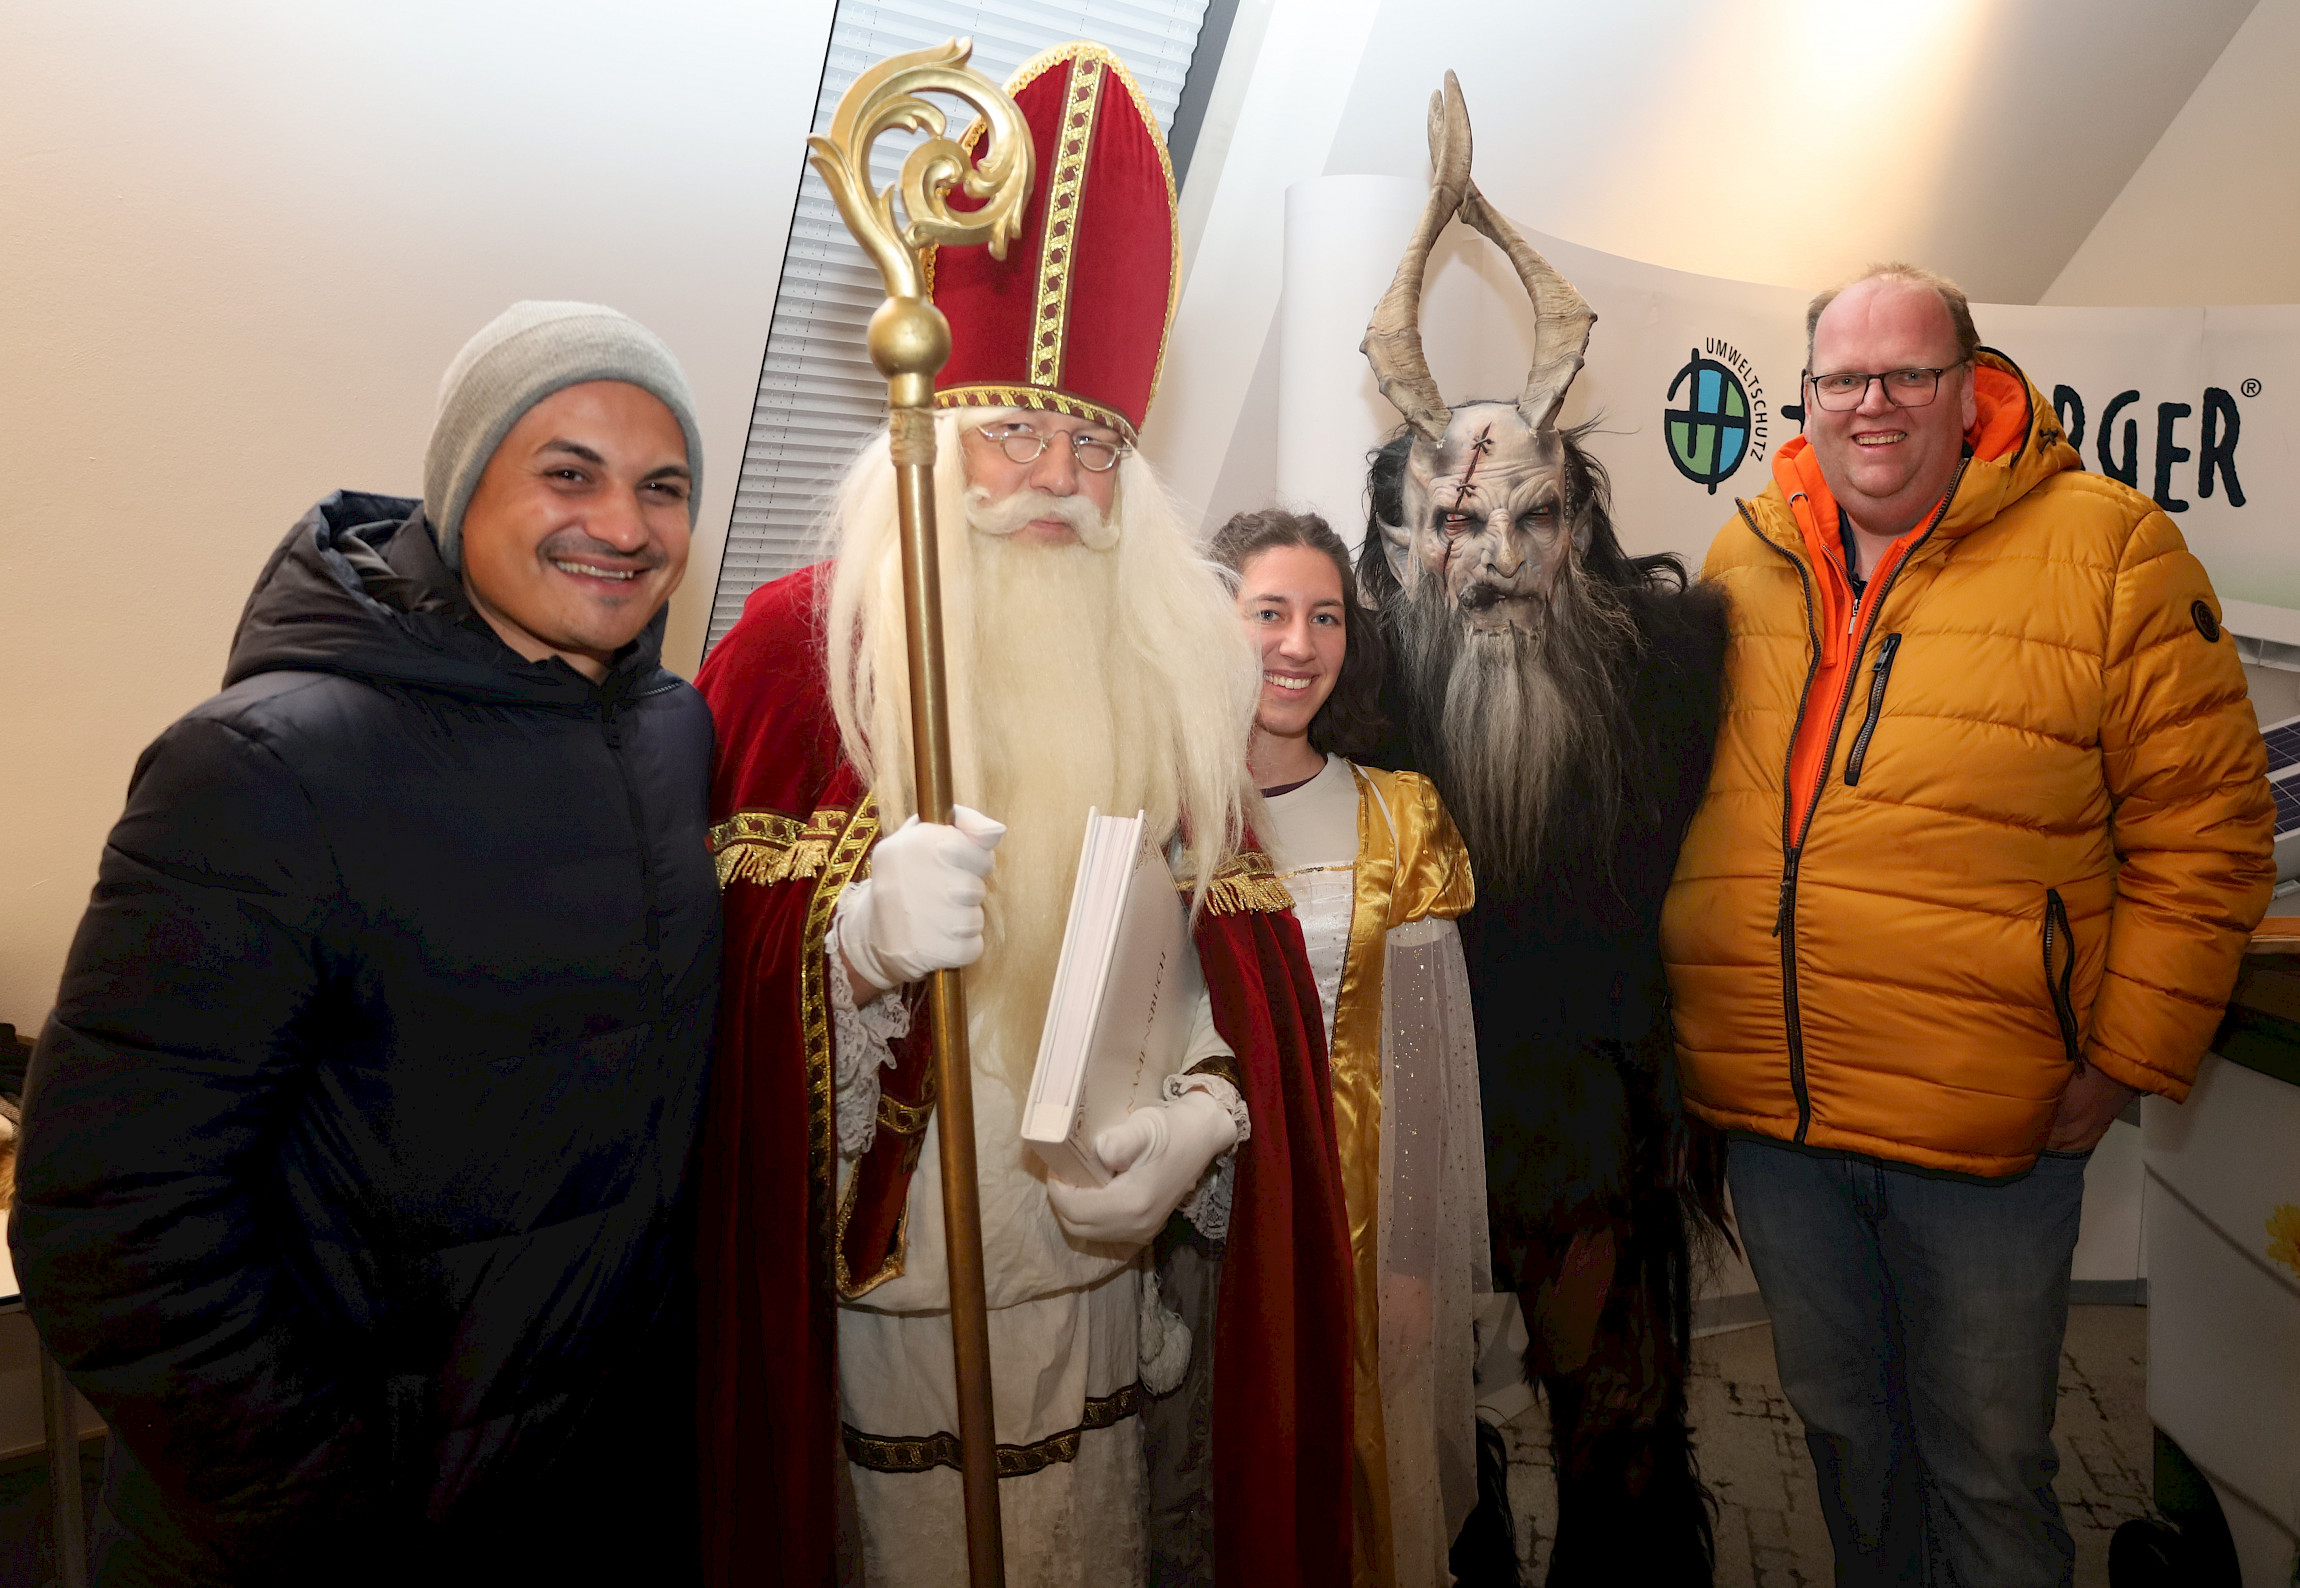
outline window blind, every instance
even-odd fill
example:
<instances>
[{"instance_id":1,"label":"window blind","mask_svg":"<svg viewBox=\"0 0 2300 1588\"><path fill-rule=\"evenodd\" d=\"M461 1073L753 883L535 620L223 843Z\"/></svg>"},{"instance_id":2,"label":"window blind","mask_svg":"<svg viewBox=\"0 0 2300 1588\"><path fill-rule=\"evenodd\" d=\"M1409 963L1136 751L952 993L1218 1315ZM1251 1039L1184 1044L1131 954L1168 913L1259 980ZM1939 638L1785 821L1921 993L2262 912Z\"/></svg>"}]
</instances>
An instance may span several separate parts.
<instances>
[{"instance_id":1,"label":"window blind","mask_svg":"<svg viewBox=\"0 0 2300 1588\"><path fill-rule=\"evenodd\" d=\"M863 442L885 422L885 384L870 363L864 344L866 322L885 297L880 276L848 233L826 188L810 166L800 184L709 628L712 645L731 627L752 590L813 560L826 494ZM999 82L1044 48L1073 39L1092 39L1112 49L1138 81L1163 132L1170 132L1208 4L1201 0L839 0L813 125L825 132L840 97L862 71L891 55L971 35L974 67ZM874 184L892 183L916 138L890 133L874 149ZM957 101L936 95L957 134L968 114Z\"/></svg>"}]
</instances>

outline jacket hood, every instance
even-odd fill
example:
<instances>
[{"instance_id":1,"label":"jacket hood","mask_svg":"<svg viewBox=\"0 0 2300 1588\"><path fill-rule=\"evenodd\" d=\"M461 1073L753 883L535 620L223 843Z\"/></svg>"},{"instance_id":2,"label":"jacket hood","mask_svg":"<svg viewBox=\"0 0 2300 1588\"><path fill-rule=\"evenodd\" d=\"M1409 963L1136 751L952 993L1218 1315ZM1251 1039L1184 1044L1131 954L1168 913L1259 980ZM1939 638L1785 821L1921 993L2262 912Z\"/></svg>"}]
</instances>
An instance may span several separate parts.
<instances>
[{"instance_id":1,"label":"jacket hood","mask_svg":"<svg viewBox=\"0 0 2300 1588\"><path fill-rule=\"evenodd\" d=\"M667 614L660 610L596 685L558 657L532 663L511 650L472 608L457 575L445 566L417 499L338 490L320 501L297 522L269 559L243 611L227 664L225 688L266 671L312 671L431 689L475 701L585 709L600 698L644 691L666 681L659 659Z\"/></svg>"},{"instance_id":2,"label":"jacket hood","mask_svg":"<svg viewBox=\"0 0 2300 1588\"><path fill-rule=\"evenodd\" d=\"M1953 540L1995 520L2004 510L2054 474L2082 468L2081 458L2067 440L2052 406L2011 359L1985 347L1975 355L1976 422L1964 436L1967 456L1946 513L1926 539ZM1759 504L1782 510L1802 495L1834 534L1835 506L1806 436L1799 434L1777 451L1772 462L1773 482L1759 499Z\"/></svg>"}]
</instances>

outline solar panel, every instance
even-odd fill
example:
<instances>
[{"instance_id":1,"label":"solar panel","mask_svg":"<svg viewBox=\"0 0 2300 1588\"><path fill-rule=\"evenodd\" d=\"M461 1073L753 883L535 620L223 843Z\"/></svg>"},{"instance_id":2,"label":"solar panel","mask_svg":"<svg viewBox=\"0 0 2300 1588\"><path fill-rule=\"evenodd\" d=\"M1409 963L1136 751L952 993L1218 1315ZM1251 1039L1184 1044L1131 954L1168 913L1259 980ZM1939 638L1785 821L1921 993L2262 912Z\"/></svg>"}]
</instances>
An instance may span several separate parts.
<instances>
[{"instance_id":1,"label":"solar panel","mask_svg":"<svg viewBox=\"0 0 2300 1588\"><path fill-rule=\"evenodd\" d=\"M2278 781L2270 784L2276 807L2276 832L2279 837L2294 831L2300 831L2300 790L2291 781Z\"/></svg>"},{"instance_id":2,"label":"solar panel","mask_svg":"<svg viewBox=\"0 0 2300 1588\"><path fill-rule=\"evenodd\" d=\"M2288 768L2300 765L2300 717L2271 725L2262 730L2267 749L2271 775Z\"/></svg>"}]
</instances>

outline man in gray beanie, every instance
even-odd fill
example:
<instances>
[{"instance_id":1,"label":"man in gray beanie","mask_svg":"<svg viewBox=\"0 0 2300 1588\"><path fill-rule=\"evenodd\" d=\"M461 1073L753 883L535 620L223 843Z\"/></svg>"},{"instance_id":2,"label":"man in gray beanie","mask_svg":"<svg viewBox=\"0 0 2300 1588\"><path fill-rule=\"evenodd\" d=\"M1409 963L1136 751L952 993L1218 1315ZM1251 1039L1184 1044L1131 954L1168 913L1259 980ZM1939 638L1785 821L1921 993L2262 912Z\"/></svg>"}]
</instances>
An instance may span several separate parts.
<instances>
[{"instance_id":1,"label":"man in gray beanie","mask_svg":"<svg viewBox=\"0 0 2300 1588\"><path fill-rule=\"evenodd\" d=\"M634 321L592 304L521 303L478 333L447 371L418 500L339 491L312 508L271 557L242 617L221 692L170 727L141 758L30 1073L11 1247L34 1323L113 1432L95 1532L100 1583L676 1581L692 1575L692 1327L685 1229L689 1170L718 998L720 910L704 832L712 728L700 697L659 665L663 607L684 571L702 457L689 389L669 349Z\"/></svg>"}]
</instances>

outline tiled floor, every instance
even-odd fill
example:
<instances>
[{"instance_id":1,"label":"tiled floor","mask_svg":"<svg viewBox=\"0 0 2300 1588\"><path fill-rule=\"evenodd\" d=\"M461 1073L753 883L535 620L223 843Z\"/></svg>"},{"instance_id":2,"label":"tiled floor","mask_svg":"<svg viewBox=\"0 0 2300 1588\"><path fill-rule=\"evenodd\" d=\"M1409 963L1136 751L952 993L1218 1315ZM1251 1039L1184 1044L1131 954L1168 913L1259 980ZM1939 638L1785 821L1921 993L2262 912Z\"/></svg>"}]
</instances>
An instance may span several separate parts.
<instances>
[{"instance_id":1,"label":"tiled floor","mask_svg":"<svg viewBox=\"0 0 2300 1588\"><path fill-rule=\"evenodd\" d=\"M1833 1582L1831 1555L1800 1423L1779 1390L1769 1327L1758 1326L1707 1337L1697 1343L1690 1399L1702 1470L1720 1505L1717 1527L1719 1588L1812 1588ZM2073 1307L2063 1359L2055 1433L2063 1464L2056 1487L2077 1547L2076 1580L2081 1588L2105 1588L2109 1536L2122 1521L2146 1513L2152 1444L2145 1406L2145 1311L2137 1307ZM1503 1425L1511 1459L1511 1489L1529 1584L1539 1584L1555 1517L1545 1415L1537 1404Z\"/></svg>"}]
</instances>

